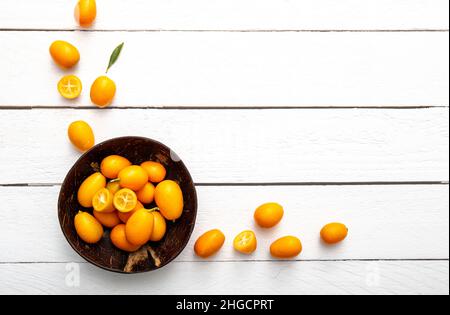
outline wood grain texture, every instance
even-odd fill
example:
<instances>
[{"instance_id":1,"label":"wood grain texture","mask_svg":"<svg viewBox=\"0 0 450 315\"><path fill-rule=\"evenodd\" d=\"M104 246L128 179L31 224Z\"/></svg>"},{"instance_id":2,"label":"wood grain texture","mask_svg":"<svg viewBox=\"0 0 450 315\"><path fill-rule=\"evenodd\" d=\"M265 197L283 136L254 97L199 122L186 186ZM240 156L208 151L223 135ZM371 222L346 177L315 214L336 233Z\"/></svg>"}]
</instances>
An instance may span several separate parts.
<instances>
[{"instance_id":1,"label":"wood grain texture","mask_svg":"<svg viewBox=\"0 0 450 315\"><path fill-rule=\"evenodd\" d=\"M0 294L206 294L448 294L449 280L449 94L449 40L448 36L449 4L448 0L282 0L98 0L99 16L92 30L80 32L73 18L74 1L4 0L0 2L0 195L3 201L0 213ZM210 184L198 186L199 214L193 237L184 253L173 263L159 271L133 277L111 274L86 263L68 246L58 224L56 206L61 180L79 155L69 144L65 134L69 122L83 118L93 125L98 142L117 136L138 135L157 139L172 147L184 160L197 183ZM82 96L75 102L64 101L56 92L56 83L65 72L53 65L48 53L49 44L56 39L69 40L81 50L81 63L70 72L80 76L85 87ZM105 70L111 50L125 40L123 54L109 74L116 82L119 91L112 107L125 109L92 110L89 94L90 83ZM212 228L221 228L228 237L222 252L207 261L197 259L192 251L193 243L200 234ZM305 250L296 261L274 261L267 252L273 239L290 233L301 237ZM287 212L281 224L271 231L263 231L253 225L253 208L266 201L279 201ZM321 226L331 221L342 221L350 227L349 238L337 247L327 247L317 239ZM260 249L251 257L236 254L231 246L234 235L247 228L256 229ZM71 268L80 268L80 285L72 288L67 281ZM306 107L311 109L242 109L249 107ZM333 181L342 185L309 185ZM395 110L390 107L407 107L415 109Z\"/></svg>"},{"instance_id":2,"label":"wood grain texture","mask_svg":"<svg viewBox=\"0 0 450 315\"><path fill-rule=\"evenodd\" d=\"M448 206L449 194L448 185L427 186L423 185L405 186L315 186L279 187L275 186L255 187L197 187L199 206L197 220L193 235L187 247L177 260L185 262L200 261L193 253L193 245L198 236L213 228L219 228L226 234L227 240L220 253L207 261L272 260L268 250L272 241L284 235L296 235L302 239L304 250L299 259L306 260L381 259L449 259L449 217ZM0 193L4 205L0 214L0 239L7 240L0 243L0 263L37 262L58 262L83 261L70 247L62 235L57 219L56 202L60 187L0 187ZM256 207L267 201L278 201L285 207L285 218L275 229L263 230L255 226L253 219L253 212ZM348 226L350 231L348 239L340 245L332 247L323 245L319 238L319 232L324 224L337 221L343 222ZM246 229L254 229L258 236L259 248L252 256L244 256L235 252L232 248L232 242L235 235Z\"/></svg>"},{"instance_id":3,"label":"wood grain texture","mask_svg":"<svg viewBox=\"0 0 450 315\"><path fill-rule=\"evenodd\" d=\"M449 277L449 261L391 262L384 262L269 262L191 263L174 263L159 271L145 275L127 276L108 273L86 264L75 265L71 264L40 264L0 265L0 294L164 294L182 295L187 294L245 294L362 294L429 294L448 295ZM79 275L79 286L73 286L74 269Z\"/></svg>"},{"instance_id":4,"label":"wood grain texture","mask_svg":"<svg viewBox=\"0 0 450 315\"><path fill-rule=\"evenodd\" d=\"M4 93L0 93L0 106L28 107L37 106L90 106L89 87L96 77L104 73L110 53L123 40L125 45L119 61L108 73L116 82L119 89L113 106L142 107L325 107L333 106L356 107L449 106L449 37L447 32L424 33L420 32L356 33L352 32L336 33L319 33L301 32L288 33L266 32L262 33L192 32L107 32L97 33L75 32L0 32L2 51L0 79ZM58 39L68 40L80 48L81 60L76 69L66 72L59 70L53 63L48 52L49 44ZM62 100L55 86L63 74L73 73L79 76L84 84L84 91L81 97L75 101Z\"/></svg>"},{"instance_id":5,"label":"wood grain texture","mask_svg":"<svg viewBox=\"0 0 450 315\"><path fill-rule=\"evenodd\" d=\"M163 142L177 153L186 164L196 183L229 183L340 182L407 181L448 181L449 169L449 121L448 108L408 110L382 109L348 109L334 110L312 109L284 110L174 110L117 109L111 110L76 110L64 109L4 110L0 111L2 118L0 133L0 184L27 183L61 183L69 169L80 156L67 139L66 130L71 121L82 119L91 124L97 137L97 143L118 136L144 136Z\"/></svg>"},{"instance_id":6,"label":"wood grain texture","mask_svg":"<svg viewBox=\"0 0 450 315\"><path fill-rule=\"evenodd\" d=\"M167 29L176 30L337 30L448 29L449 2L445 0L393 0L344 0L340 1L326 0L306 0L302 1L288 0L283 1L275 0L150 0L97 0L98 16L95 27L96 30L163 30ZM0 4L0 28L29 29L77 29L73 16L73 10L76 0L66 1L44 0L39 1L19 0L2 0Z\"/></svg>"}]
</instances>

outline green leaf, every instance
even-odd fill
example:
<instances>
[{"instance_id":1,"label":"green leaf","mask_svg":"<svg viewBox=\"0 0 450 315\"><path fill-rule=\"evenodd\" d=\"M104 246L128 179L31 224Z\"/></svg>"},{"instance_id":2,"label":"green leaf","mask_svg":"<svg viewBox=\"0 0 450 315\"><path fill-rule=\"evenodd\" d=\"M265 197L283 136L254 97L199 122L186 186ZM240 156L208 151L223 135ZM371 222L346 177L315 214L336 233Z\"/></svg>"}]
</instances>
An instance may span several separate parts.
<instances>
[{"instance_id":1,"label":"green leaf","mask_svg":"<svg viewBox=\"0 0 450 315\"><path fill-rule=\"evenodd\" d=\"M124 45L124 43L121 43L120 45L115 48L110 57L109 63L106 72L108 72L111 67L115 64L119 57L121 52Z\"/></svg>"}]
</instances>

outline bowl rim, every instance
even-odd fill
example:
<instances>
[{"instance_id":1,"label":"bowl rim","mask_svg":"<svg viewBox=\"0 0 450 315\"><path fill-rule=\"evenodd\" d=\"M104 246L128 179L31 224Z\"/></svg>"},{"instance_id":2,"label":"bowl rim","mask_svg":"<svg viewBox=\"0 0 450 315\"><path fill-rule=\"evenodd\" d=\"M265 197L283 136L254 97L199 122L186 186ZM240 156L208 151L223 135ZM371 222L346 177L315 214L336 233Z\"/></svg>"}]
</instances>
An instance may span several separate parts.
<instances>
[{"instance_id":1,"label":"bowl rim","mask_svg":"<svg viewBox=\"0 0 450 315\"><path fill-rule=\"evenodd\" d=\"M91 152L98 148L100 146L112 141L129 139L150 141L167 149L172 152L171 148L159 141L150 138L139 136L124 136L113 138L100 142L82 154L75 162L67 173L61 185L61 188L59 192L57 204L57 211L59 224L62 232L67 242L79 256L89 263L101 269L111 272L129 275L146 273L159 270L174 261L186 248L192 236L195 226L198 210L198 200L196 186L188 169L181 158L175 163L181 163L181 166L185 168L187 172L188 179L192 184L193 189L194 207L193 212L194 210L193 224L191 226L187 235L187 241L180 248L177 254L170 258L162 265L154 269L141 271L126 272L122 270L112 268L104 266L89 258L84 256L72 243L64 230L60 213L60 204L62 201L62 190L68 180L68 175L75 170L77 163Z\"/></svg>"}]
</instances>

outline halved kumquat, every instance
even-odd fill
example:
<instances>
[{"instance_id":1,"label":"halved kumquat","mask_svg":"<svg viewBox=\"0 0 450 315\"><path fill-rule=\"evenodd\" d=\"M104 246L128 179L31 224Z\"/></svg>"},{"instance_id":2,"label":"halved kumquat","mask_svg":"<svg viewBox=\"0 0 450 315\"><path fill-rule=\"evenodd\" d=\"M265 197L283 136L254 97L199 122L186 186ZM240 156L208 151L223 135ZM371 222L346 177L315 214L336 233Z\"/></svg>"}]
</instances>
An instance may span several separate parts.
<instances>
[{"instance_id":1,"label":"halved kumquat","mask_svg":"<svg viewBox=\"0 0 450 315\"><path fill-rule=\"evenodd\" d=\"M115 211L116 210L113 204L113 196L111 192L106 188L103 188L98 191L95 194L92 200L92 204L95 211L99 212L110 213Z\"/></svg>"},{"instance_id":2,"label":"halved kumquat","mask_svg":"<svg viewBox=\"0 0 450 315\"><path fill-rule=\"evenodd\" d=\"M57 85L58 91L61 95L62 96L67 99L74 99L80 96L82 89L82 85L81 81L77 76L73 75L68 75L61 78Z\"/></svg>"},{"instance_id":3,"label":"halved kumquat","mask_svg":"<svg viewBox=\"0 0 450 315\"><path fill-rule=\"evenodd\" d=\"M114 196L113 203L115 208L120 212L127 213L127 212L131 212L136 206L138 201L137 198L136 193L130 189L126 188L119 190Z\"/></svg>"},{"instance_id":4,"label":"halved kumquat","mask_svg":"<svg viewBox=\"0 0 450 315\"><path fill-rule=\"evenodd\" d=\"M235 238L233 243L235 250L244 254L250 254L254 252L256 250L257 246L257 241L255 233L252 231L244 231L239 234Z\"/></svg>"}]
</instances>

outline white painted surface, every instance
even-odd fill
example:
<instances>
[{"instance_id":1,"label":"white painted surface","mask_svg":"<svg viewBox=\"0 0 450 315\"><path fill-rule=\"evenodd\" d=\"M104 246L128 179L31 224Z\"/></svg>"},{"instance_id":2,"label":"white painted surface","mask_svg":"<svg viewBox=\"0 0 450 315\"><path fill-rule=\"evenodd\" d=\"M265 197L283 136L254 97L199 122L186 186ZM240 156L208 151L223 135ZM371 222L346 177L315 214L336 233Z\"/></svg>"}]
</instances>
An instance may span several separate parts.
<instances>
[{"instance_id":1,"label":"white painted surface","mask_svg":"<svg viewBox=\"0 0 450 315\"><path fill-rule=\"evenodd\" d=\"M339 1L331 0L176 0L97 0L98 16L95 26L96 30L339 30L448 29L449 4L447 0L343 0ZM73 9L77 0L42 0L38 1L26 0L0 0L0 28L29 29L77 29L73 16Z\"/></svg>"},{"instance_id":2,"label":"white painted surface","mask_svg":"<svg viewBox=\"0 0 450 315\"><path fill-rule=\"evenodd\" d=\"M0 294L113 293L222 294L449 294L449 188L448 38L449 4L447 0L300 0L98 0L99 13L96 25L90 32L63 32L77 29L72 16L75 1L0 0L0 199ZM345 186L199 186L199 217L192 241L178 260L160 271L138 276L114 275L83 262L63 239L56 217L56 202L59 186L39 187L6 187L17 184L59 183L79 155L70 147L65 136L68 123L82 117L94 126L98 141L121 135L142 135L162 140L181 155L198 183L273 183L342 182ZM252 226L251 214L256 205L274 199L286 206L286 216L281 225L269 232L257 230L261 249L252 257L242 257L233 252L230 245L235 233ZM49 44L56 39L67 39L79 47L83 60L73 72L82 78L85 92L77 102L66 102L57 95L55 84L64 73L53 65L48 54ZM123 54L109 74L119 86L114 107L144 107L139 109L92 110L88 95L90 83L104 71L110 52L123 39L126 43ZM227 235L227 244L219 255L205 262L192 255L192 243L201 232L219 226ZM271 240L283 234L300 235L305 249L298 261L274 262L266 253ZM335 220L345 221L351 232L346 242L335 248L324 248L316 238L322 224ZM66 286L67 264L71 262L79 263L81 279L80 287ZM239 107L232 110L197 110L147 109L153 107ZM322 109L245 110L240 107L327 107ZM357 185L353 182L381 181L396 185ZM377 109L336 109L332 107L381 107ZM84 110L54 109L83 106ZM406 106L424 109L386 109ZM424 184L444 181L439 185Z\"/></svg>"},{"instance_id":3,"label":"white painted surface","mask_svg":"<svg viewBox=\"0 0 450 315\"><path fill-rule=\"evenodd\" d=\"M0 131L0 155L3 161L0 165L0 183L61 183L70 168L80 155L68 141L66 131L70 122L83 118L93 126L98 142L114 137L132 135L149 137L161 141L171 147L185 162L196 183L334 182L405 181L448 181L449 119L447 107L409 110L383 109L344 109L336 110L314 109L280 110L150 110L146 109L110 110L69 110L65 109L2 110L2 127Z\"/></svg>"},{"instance_id":4,"label":"white painted surface","mask_svg":"<svg viewBox=\"0 0 450 315\"><path fill-rule=\"evenodd\" d=\"M449 37L447 32L380 32L374 33L354 32L336 33L212 32L171 32L167 33L119 32L84 33L76 32L0 32L2 51L0 79L4 93L0 93L0 104L8 106L90 106L89 92L92 82L105 71L110 54L119 43L125 42L123 53L108 75L117 82L118 90L113 106L182 106L208 107L215 106L237 107L248 106L267 106L271 107L290 106L300 107L323 106L396 106L449 106ZM71 71L61 71L54 64L48 52L49 45L56 39L68 40L80 48L81 60L77 68ZM84 91L81 98L71 102L63 100L56 90L56 84L63 75L73 73L79 76L84 84Z\"/></svg>"},{"instance_id":5,"label":"white painted surface","mask_svg":"<svg viewBox=\"0 0 450 315\"><path fill-rule=\"evenodd\" d=\"M428 186L424 185L409 185L407 186L313 186L281 187L277 186L251 187L198 187L199 206L196 226L190 243L177 260L182 262L199 261L193 253L194 243L198 236L211 229L220 228L228 238L221 252L208 260L215 261L272 260L269 251L270 244L281 236L294 235L301 239L304 248L299 260L381 259L449 259L449 220L448 203L449 191L447 185ZM60 229L57 217L57 202L60 186L52 187L0 187L0 194L8 208L12 211L0 211L0 239L13 241L0 243L1 258L3 262L59 262L82 261L66 242ZM253 212L261 203L275 201L281 203L285 209L285 215L282 222L274 229L266 230L258 228L253 222ZM322 227L329 222L345 222L349 229L349 238L338 246L328 247L320 242L319 233ZM232 241L237 234L248 229L256 230L259 245L258 251L250 256L244 256L237 253L232 249Z\"/></svg>"},{"instance_id":6,"label":"white painted surface","mask_svg":"<svg viewBox=\"0 0 450 315\"><path fill-rule=\"evenodd\" d=\"M75 267L71 264L50 264L0 265L0 279L4 280L0 285L0 293L19 294L26 292L36 294L173 294L179 295L188 294L256 294L420 294L433 294L448 295L449 279L449 262L437 261L417 262L403 261L385 262L250 262L174 263L159 271L141 275L119 275L106 272L84 263ZM74 268L79 268L80 282L79 287L74 287L71 278Z\"/></svg>"}]
</instances>

